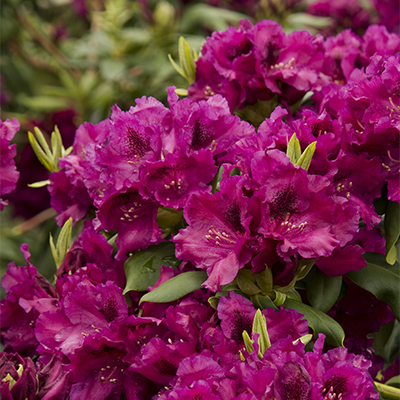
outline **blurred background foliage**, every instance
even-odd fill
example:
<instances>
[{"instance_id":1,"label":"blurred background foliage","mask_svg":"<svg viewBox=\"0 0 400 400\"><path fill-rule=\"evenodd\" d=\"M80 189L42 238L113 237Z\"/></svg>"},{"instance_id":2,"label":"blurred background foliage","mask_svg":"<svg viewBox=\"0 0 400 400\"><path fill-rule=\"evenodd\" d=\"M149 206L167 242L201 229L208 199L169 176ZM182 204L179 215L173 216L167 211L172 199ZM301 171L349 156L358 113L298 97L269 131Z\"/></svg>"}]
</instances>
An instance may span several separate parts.
<instances>
[{"instance_id":1,"label":"blurred background foliage","mask_svg":"<svg viewBox=\"0 0 400 400\"><path fill-rule=\"evenodd\" d=\"M6 197L10 203L0 215L0 272L2 276L9 262L14 261L18 265L26 265L19 248L22 243L28 243L32 256L31 261L49 280L56 271L48 243L50 232L56 238L59 230L54 220L47 188L29 188L27 184L48 179L48 173L37 160L28 142L27 132L37 125L48 137L56 124L61 132L66 149L72 144L76 128L85 121L96 123L108 117L113 104L126 111L134 103L134 99L143 96L152 96L165 103L167 98L166 87L173 85L183 89L188 86L187 81L175 71L168 57L178 60L178 40L181 35L198 54L206 37L216 30L226 30L230 25L237 26L241 18L249 18L253 23L265 18L277 20L288 33L297 29L307 29L312 33L333 34L348 27L360 34L380 15L369 0L336 1L338 8L329 6L325 11L312 10L312 1L302 0L222 0L195 1L163 0L2 0L0 4L0 26L1 56L0 90L1 120L17 118L22 127L14 138L18 151L16 161L20 176L17 189ZM80 229L74 226L75 237ZM324 1L328 6L332 1Z\"/></svg>"}]
</instances>

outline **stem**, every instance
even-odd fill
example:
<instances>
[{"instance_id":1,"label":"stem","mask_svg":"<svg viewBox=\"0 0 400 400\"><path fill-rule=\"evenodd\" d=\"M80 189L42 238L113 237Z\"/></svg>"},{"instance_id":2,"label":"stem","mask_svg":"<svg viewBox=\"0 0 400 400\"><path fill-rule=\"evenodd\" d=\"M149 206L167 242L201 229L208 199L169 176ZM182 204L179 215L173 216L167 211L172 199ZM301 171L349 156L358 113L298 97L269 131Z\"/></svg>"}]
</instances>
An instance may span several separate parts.
<instances>
[{"instance_id":1,"label":"stem","mask_svg":"<svg viewBox=\"0 0 400 400\"><path fill-rule=\"evenodd\" d=\"M375 381L374 383L376 387L376 388L383 399L396 400L400 400L400 389L387 385L380 383Z\"/></svg>"},{"instance_id":2,"label":"stem","mask_svg":"<svg viewBox=\"0 0 400 400\"><path fill-rule=\"evenodd\" d=\"M17 236L22 234L34 228L47 220L56 216L57 212L52 208L48 208L35 216L19 225L15 226L12 230L12 234L16 235Z\"/></svg>"},{"instance_id":3,"label":"stem","mask_svg":"<svg viewBox=\"0 0 400 400\"><path fill-rule=\"evenodd\" d=\"M79 80L81 76L80 71L72 65L67 57L54 45L50 39L46 36L30 21L24 8L21 7L16 10L17 16L22 26L26 28L26 29L32 37L35 40L52 56L58 61L58 63L67 68L75 80Z\"/></svg>"}]
</instances>

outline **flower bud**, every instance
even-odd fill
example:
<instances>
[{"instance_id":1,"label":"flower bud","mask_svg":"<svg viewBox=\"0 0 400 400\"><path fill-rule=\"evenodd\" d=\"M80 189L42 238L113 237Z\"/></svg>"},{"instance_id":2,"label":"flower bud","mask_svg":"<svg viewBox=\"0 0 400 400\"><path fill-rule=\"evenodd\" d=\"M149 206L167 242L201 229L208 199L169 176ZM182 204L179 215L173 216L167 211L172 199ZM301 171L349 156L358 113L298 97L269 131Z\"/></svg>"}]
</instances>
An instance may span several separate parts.
<instances>
[{"instance_id":1,"label":"flower bud","mask_svg":"<svg viewBox=\"0 0 400 400\"><path fill-rule=\"evenodd\" d=\"M36 369L33 361L29 358L24 359L17 353L10 353L0 352L0 390L1 398L5 400L9 399L18 400L33 400L38 390L38 383L36 375Z\"/></svg>"}]
</instances>

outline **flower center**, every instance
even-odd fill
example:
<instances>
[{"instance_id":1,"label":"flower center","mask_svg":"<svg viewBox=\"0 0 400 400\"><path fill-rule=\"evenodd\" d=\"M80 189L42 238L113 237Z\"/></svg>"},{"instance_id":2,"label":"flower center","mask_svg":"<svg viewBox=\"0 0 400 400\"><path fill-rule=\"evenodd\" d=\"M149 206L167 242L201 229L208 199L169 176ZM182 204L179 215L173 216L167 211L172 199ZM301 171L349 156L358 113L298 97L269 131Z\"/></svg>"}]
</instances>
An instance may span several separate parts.
<instances>
[{"instance_id":1,"label":"flower center","mask_svg":"<svg viewBox=\"0 0 400 400\"><path fill-rule=\"evenodd\" d=\"M128 146L127 154L131 157L138 158L142 158L147 152L151 150L150 144L149 140L140 133L136 131L131 127L127 127L128 132L126 136L127 148Z\"/></svg>"},{"instance_id":2,"label":"flower center","mask_svg":"<svg viewBox=\"0 0 400 400\"><path fill-rule=\"evenodd\" d=\"M298 197L294 189L293 185L289 185L289 186L285 188L280 190L276 193L270 206L270 214L272 219L286 222L291 214L297 211L297 199Z\"/></svg>"},{"instance_id":3,"label":"flower center","mask_svg":"<svg viewBox=\"0 0 400 400\"><path fill-rule=\"evenodd\" d=\"M245 234L245 228L242 226L241 221L241 214L239 206L235 203L234 203L230 205L229 205L224 215L224 217L225 221L229 223L233 229L241 234Z\"/></svg>"},{"instance_id":4,"label":"flower center","mask_svg":"<svg viewBox=\"0 0 400 400\"><path fill-rule=\"evenodd\" d=\"M329 377L325 383L322 392L324 396L324 400L341 400L344 393L348 391L347 384L347 378L343 376L335 374Z\"/></svg>"},{"instance_id":5,"label":"flower center","mask_svg":"<svg viewBox=\"0 0 400 400\"><path fill-rule=\"evenodd\" d=\"M193 128L192 129L192 137L191 148L192 150L197 151L205 147L212 142L212 136L210 133L208 128L204 125L200 123L198 119L197 119L194 124Z\"/></svg>"}]
</instances>

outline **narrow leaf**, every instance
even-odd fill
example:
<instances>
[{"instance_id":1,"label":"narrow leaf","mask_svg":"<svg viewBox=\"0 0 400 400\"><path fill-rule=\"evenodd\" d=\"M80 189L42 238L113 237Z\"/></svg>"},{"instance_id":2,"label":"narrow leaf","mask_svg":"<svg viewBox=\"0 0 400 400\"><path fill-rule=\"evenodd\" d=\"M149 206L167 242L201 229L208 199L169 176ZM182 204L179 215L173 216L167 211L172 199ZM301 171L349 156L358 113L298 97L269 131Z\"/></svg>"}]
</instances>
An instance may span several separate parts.
<instances>
[{"instance_id":1,"label":"narrow leaf","mask_svg":"<svg viewBox=\"0 0 400 400\"><path fill-rule=\"evenodd\" d=\"M296 165L297 162L301 155L301 149L299 140L296 137L296 133L294 133L290 139L287 145L286 155L290 158L292 165Z\"/></svg>"},{"instance_id":2,"label":"narrow leaf","mask_svg":"<svg viewBox=\"0 0 400 400\"><path fill-rule=\"evenodd\" d=\"M202 285L208 277L206 271L189 271L176 276L163 283L152 291L145 294L140 300L139 304L145 301L160 303L170 302L178 299L195 290L202 288Z\"/></svg>"},{"instance_id":3,"label":"narrow leaf","mask_svg":"<svg viewBox=\"0 0 400 400\"><path fill-rule=\"evenodd\" d=\"M298 165L303 169L307 171L311 163L312 158L315 151L316 145L316 141L308 145L296 163L296 165Z\"/></svg>"},{"instance_id":4,"label":"narrow leaf","mask_svg":"<svg viewBox=\"0 0 400 400\"><path fill-rule=\"evenodd\" d=\"M55 262L57 268L61 263L59 259L57 250L51 233L50 232L49 243L50 241L50 246L53 258Z\"/></svg>"},{"instance_id":5,"label":"narrow leaf","mask_svg":"<svg viewBox=\"0 0 400 400\"><path fill-rule=\"evenodd\" d=\"M189 45L182 36L179 39L179 61L184 73L183 77L184 76L190 84L194 82L195 76L195 66L190 53L190 49Z\"/></svg>"},{"instance_id":6,"label":"narrow leaf","mask_svg":"<svg viewBox=\"0 0 400 400\"><path fill-rule=\"evenodd\" d=\"M397 250L395 246L399 238L400 234L400 205L395 201L389 201L386 210L384 226L385 226L386 242L386 260L391 266L398 260Z\"/></svg>"},{"instance_id":7,"label":"narrow leaf","mask_svg":"<svg viewBox=\"0 0 400 400\"><path fill-rule=\"evenodd\" d=\"M58 257L58 263L57 268L58 268L64 259L66 254L71 246L72 242L71 236L72 232L72 217L70 217L65 223L62 228L58 237L56 249Z\"/></svg>"},{"instance_id":8,"label":"narrow leaf","mask_svg":"<svg viewBox=\"0 0 400 400\"><path fill-rule=\"evenodd\" d=\"M63 152L64 148L63 147L61 135L57 126L55 126L53 132L51 136L51 142L53 154L53 164L58 167L59 159L63 156Z\"/></svg>"},{"instance_id":9,"label":"narrow leaf","mask_svg":"<svg viewBox=\"0 0 400 400\"><path fill-rule=\"evenodd\" d=\"M392 311L399 320L400 318L400 284L399 263L397 262L392 266L386 262L384 255L376 253L367 253L363 255L367 262L367 266L359 271L352 271L346 274L352 281L366 290L374 294L378 299L383 301L388 304Z\"/></svg>"},{"instance_id":10,"label":"narrow leaf","mask_svg":"<svg viewBox=\"0 0 400 400\"><path fill-rule=\"evenodd\" d=\"M259 352L261 356L261 358L263 357L266 350L271 347L271 344L267 329L267 325L265 316L261 313L260 309L258 309L255 315L253 320L252 331L254 333L258 333L259 335L258 341L259 347Z\"/></svg>"},{"instance_id":11,"label":"narrow leaf","mask_svg":"<svg viewBox=\"0 0 400 400\"><path fill-rule=\"evenodd\" d=\"M309 273L304 280L306 284L307 292L307 297L312 306L324 312L330 310L338 298L341 290L342 282L342 277L329 277L317 268L313 268Z\"/></svg>"},{"instance_id":12,"label":"narrow leaf","mask_svg":"<svg viewBox=\"0 0 400 400\"><path fill-rule=\"evenodd\" d=\"M313 336L312 334L307 334L299 338L294 341L293 340L293 344L295 344L300 341L301 342L305 345L306 345L312 340Z\"/></svg>"},{"instance_id":13,"label":"narrow leaf","mask_svg":"<svg viewBox=\"0 0 400 400\"><path fill-rule=\"evenodd\" d=\"M46 181L41 181L30 184L27 184L28 187L37 188L43 187L50 184L51 183L50 180L44 180Z\"/></svg>"},{"instance_id":14,"label":"narrow leaf","mask_svg":"<svg viewBox=\"0 0 400 400\"><path fill-rule=\"evenodd\" d=\"M28 132L28 135L29 141L38 159L45 167L45 168L51 172L53 172L53 170L51 160L45 153L40 146L34 136L31 132Z\"/></svg>"},{"instance_id":15,"label":"narrow leaf","mask_svg":"<svg viewBox=\"0 0 400 400\"><path fill-rule=\"evenodd\" d=\"M287 298L284 304L284 308L296 309L299 313L303 314L309 325L313 329L315 337L319 333L323 333L326 337L326 341L330 344L337 347L339 346L343 346L343 342L345 335L343 330L341 326L334 320L324 313L319 310L289 298Z\"/></svg>"},{"instance_id":16,"label":"narrow leaf","mask_svg":"<svg viewBox=\"0 0 400 400\"><path fill-rule=\"evenodd\" d=\"M52 153L44 136L39 128L35 126L34 129L37 139L41 146L44 151L48 157L52 157Z\"/></svg>"},{"instance_id":17,"label":"narrow leaf","mask_svg":"<svg viewBox=\"0 0 400 400\"><path fill-rule=\"evenodd\" d=\"M246 349L247 350L250 355L254 349L253 342L253 341L250 337L247 331L243 331L242 334L243 339Z\"/></svg>"},{"instance_id":18,"label":"narrow leaf","mask_svg":"<svg viewBox=\"0 0 400 400\"><path fill-rule=\"evenodd\" d=\"M170 54L168 54L168 57L172 65L177 72L182 76L186 78L185 75L185 74L182 68L175 62Z\"/></svg>"}]
</instances>

